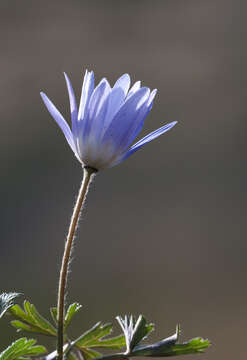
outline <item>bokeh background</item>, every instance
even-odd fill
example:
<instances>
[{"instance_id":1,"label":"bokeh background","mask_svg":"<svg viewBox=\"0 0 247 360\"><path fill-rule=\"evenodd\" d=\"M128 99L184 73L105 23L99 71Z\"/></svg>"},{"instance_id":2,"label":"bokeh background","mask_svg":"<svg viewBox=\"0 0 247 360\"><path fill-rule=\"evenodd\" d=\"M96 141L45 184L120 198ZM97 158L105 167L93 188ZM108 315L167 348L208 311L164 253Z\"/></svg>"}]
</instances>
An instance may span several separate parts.
<instances>
[{"instance_id":1,"label":"bokeh background","mask_svg":"<svg viewBox=\"0 0 247 360\"><path fill-rule=\"evenodd\" d=\"M76 242L67 302L79 301L84 306L76 320L70 334L75 337L99 320L114 321L115 315L128 313L143 314L156 324L156 331L152 336L153 341L172 334L177 322L183 326L182 341L198 335L212 339L213 345L205 355L187 357L193 359L228 360L244 358L247 319L246 238L247 201L246 191L247 83L246 1L212 0L178 0L72 1L58 0L28 1L0 0L0 100L1 214L0 287L2 291L19 291L34 303L44 315L48 315L48 306L55 306L59 266L71 212L82 176L81 168L64 139L63 135L41 102L39 91L44 90L68 118L68 99L62 72L66 71L71 77L79 98L83 74L86 68L95 70L97 80L105 76L113 83L122 73L128 72L135 81L140 79L146 85L159 90L153 109L146 121L143 135L167 122L178 120L179 124L171 131L145 147L121 165L99 174L92 185ZM1 322L1 350L17 336L6 317Z\"/></svg>"}]
</instances>

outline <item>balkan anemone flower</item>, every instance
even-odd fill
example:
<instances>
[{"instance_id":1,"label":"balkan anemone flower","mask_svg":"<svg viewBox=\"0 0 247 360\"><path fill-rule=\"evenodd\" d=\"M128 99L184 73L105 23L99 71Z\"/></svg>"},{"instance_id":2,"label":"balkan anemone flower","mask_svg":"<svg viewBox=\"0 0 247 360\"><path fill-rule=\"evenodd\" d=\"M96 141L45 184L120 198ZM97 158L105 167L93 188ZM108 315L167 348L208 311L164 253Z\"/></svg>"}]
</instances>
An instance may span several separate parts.
<instances>
[{"instance_id":1,"label":"balkan anemone flower","mask_svg":"<svg viewBox=\"0 0 247 360\"><path fill-rule=\"evenodd\" d=\"M111 88L110 83L104 77L96 87L94 85L94 73L86 71L83 83L79 108L78 110L74 91L68 76L64 73L68 91L70 103L72 130L70 128L64 118L47 96L41 91L42 98L48 110L59 126L65 135L66 139L77 158L84 166L99 170L117 165L138 150L144 145L172 128L177 122L169 123L154 131L132 145L133 141L138 135L142 129L145 119L152 107L157 90L150 91L148 87L141 87L140 81L136 82L130 89L130 78L128 74L123 74Z\"/></svg>"}]
</instances>

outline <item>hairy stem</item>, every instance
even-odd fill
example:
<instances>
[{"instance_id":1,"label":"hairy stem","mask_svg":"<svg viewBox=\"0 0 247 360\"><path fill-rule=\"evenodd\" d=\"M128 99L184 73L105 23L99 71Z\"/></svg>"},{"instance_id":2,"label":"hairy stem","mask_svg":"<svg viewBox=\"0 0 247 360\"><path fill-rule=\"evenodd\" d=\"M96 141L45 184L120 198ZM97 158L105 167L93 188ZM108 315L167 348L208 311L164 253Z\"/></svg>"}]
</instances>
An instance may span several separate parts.
<instances>
[{"instance_id":1,"label":"hairy stem","mask_svg":"<svg viewBox=\"0 0 247 360\"><path fill-rule=\"evenodd\" d=\"M84 167L84 174L83 179L72 215L68 233L64 251L60 273L58 295L57 308L58 314L57 318L58 322L57 331L57 360L62 360L63 358L64 329L64 314L65 292L68 272L68 268L71 252L73 241L79 218L81 209L84 203L88 189L91 177L96 171L95 169L88 167Z\"/></svg>"}]
</instances>

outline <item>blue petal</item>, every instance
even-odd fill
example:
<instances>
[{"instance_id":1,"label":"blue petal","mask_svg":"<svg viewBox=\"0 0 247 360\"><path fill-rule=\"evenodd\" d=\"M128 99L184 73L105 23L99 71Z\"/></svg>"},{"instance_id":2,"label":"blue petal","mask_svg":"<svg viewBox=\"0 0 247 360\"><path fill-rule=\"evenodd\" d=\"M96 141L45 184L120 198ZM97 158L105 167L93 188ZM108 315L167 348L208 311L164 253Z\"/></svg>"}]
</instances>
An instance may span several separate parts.
<instances>
[{"instance_id":1,"label":"blue petal","mask_svg":"<svg viewBox=\"0 0 247 360\"><path fill-rule=\"evenodd\" d=\"M125 145L124 151L131 145L134 140L139 134L141 131L143 127L145 118L146 118L150 111L151 111L154 98L158 90L154 89L149 96L147 100L142 106L139 111L138 118L136 122L136 125L135 130L133 130L132 134L129 138Z\"/></svg>"},{"instance_id":2,"label":"blue petal","mask_svg":"<svg viewBox=\"0 0 247 360\"><path fill-rule=\"evenodd\" d=\"M150 107L150 111L151 110L153 103L155 97L157 93L157 89L153 89L151 93L148 100L147 106Z\"/></svg>"},{"instance_id":3,"label":"blue petal","mask_svg":"<svg viewBox=\"0 0 247 360\"><path fill-rule=\"evenodd\" d=\"M106 130L112 120L114 116L120 108L124 103L130 84L130 78L128 74L125 74L119 78L115 84L109 96L109 104L107 113L105 119L104 126L104 130Z\"/></svg>"},{"instance_id":4,"label":"blue petal","mask_svg":"<svg viewBox=\"0 0 247 360\"><path fill-rule=\"evenodd\" d=\"M136 91L140 89L141 85L141 81L138 81L135 83L134 84L129 91L127 98L128 98L133 95Z\"/></svg>"},{"instance_id":5,"label":"blue petal","mask_svg":"<svg viewBox=\"0 0 247 360\"><path fill-rule=\"evenodd\" d=\"M114 116L120 108L124 103L125 98L125 94L122 88L120 87L114 87L109 95L109 104L108 109L105 120L104 125L104 129L106 130L112 120Z\"/></svg>"},{"instance_id":6,"label":"blue petal","mask_svg":"<svg viewBox=\"0 0 247 360\"><path fill-rule=\"evenodd\" d=\"M172 128L173 127L176 125L177 121L174 121L174 122L167 124L149 134L143 138L135 144L125 153L116 160L112 166L113 166L121 162L126 159L138 150L143 146L149 142L153 140Z\"/></svg>"},{"instance_id":7,"label":"blue petal","mask_svg":"<svg viewBox=\"0 0 247 360\"><path fill-rule=\"evenodd\" d=\"M128 92L130 85L130 76L127 74L125 74L121 76L116 82L113 88L121 88L123 91L125 95L126 96Z\"/></svg>"},{"instance_id":8,"label":"blue petal","mask_svg":"<svg viewBox=\"0 0 247 360\"><path fill-rule=\"evenodd\" d=\"M131 130L125 140L121 150L124 152L128 149L138 135L142 129L144 124L145 119L149 113L151 109L147 106L148 98L149 93L148 95L147 93L147 98L145 102L142 105L139 110L135 120L132 126Z\"/></svg>"},{"instance_id":9,"label":"blue petal","mask_svg":"<svg viewBox=\"0 0 247 360\"><path fill-rule=\"evenodd\" d=\"M84 121L85 123L83 127L82 141L84 144L89 141L95 140L96 142L102 133L102 131L106 114L107 113L108 99L111 89L110 85L106 79L102 79L101 81L95 89L91 97L88 107L88 113L87 117Z\"/></svg>"},{"instance_id":10,"label":"blue petal","mask_svg":"<svg viewBox=\"0 0 247 360\"><path fill-rule=\"evenodd\" d=\"M78 135L78 128L77 124L78 114L77 105L74 91L70 80L66 73L64 71L64 74L67 86L69 97L71 114L72 130L73 135L77 137Z\"/></svg>"},{"instance_id":11,"label":"blue petal","mask_svg":"<svg viewBox=\"0 0 247 360\"><path fill-rule=\"evenodd\" d=\"M40 94L48 110L63 132L65 137L71 148L75 153L77 153L72 134L70 129L67 123L61 114L47 96L42 91Z\"/></svg>"},{"instance_id":12,"label":"blue petal","mask_svg":"<svg viewBox=\"0 0 247 360\"><path fill-rule=\"evenodd\" d=\"M80 103L78 117L78 121L80 121L84 119L87 115L89 101L94 89L94 73L92 72L88 72L87 69L84 78L82 89Z\"/></svg>"},{"instance_id":13,"label":"blue petal","mask_svg":"<svg viewBox=\"0 0 247 360\"><path fill-rule=\"evenodd\" d=\"M126 142L129 138L135 129L136 123L139 119L138 116L139 110L144 101L146 100L147 94L149 94L149 89L143 87L136 92L133 96L128 99L116 114L112 120L111 124L110 124L105 133L103 138L103 142L112 142L115 146L116 151L124 147Z\"/></svg>"}]
</instances>

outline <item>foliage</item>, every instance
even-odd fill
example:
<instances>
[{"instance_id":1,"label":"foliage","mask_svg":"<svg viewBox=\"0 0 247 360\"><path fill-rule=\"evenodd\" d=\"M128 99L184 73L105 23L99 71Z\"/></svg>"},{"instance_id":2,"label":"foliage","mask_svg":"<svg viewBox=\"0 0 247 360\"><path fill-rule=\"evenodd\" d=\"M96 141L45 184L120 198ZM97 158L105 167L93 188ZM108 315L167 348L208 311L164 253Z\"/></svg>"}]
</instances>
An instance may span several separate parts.
<instances>
[{"instance_id":1,"label":"foliage","mask_svg":"<svg viewBox=\"0 0 247 360\"><path fill-rule=\"evenodd\" d=\"M85 360L91 359L102 356L102 354L94 350L94 348L115 349L119 350L125 346L125 339L123 335L115 337L105 339L105 337L109 335L112 331L112 324L103 324L99 322L90 329L83 334L76 340L72 344L76 346L80 351L83 356Z\"/></svg>"},{"instance_id":2,"label":"foliage","mask_svg":"<svg viewBox=\"0 0 247 360\"><path fill-rule=\"evenodd\" d=\"M124 319L119 316L118 315L117 319L124 333L126 341L126 352L123 354L129 357L138 356L161 357L198 353L202 353L205 349L209 347L210 342L201 338L195 338L187 342L181 344L177 344L178 339L180 332L180 326L177 326L176 332L175 334L156 343L148 345L139 345L140 342L146 338L153 329L154 325L152 324L147 324L146 320L141 314L137 320L132 316L128 317L126 315Z\"/></svg>"},{"instance_id":3,"label":"foliage","mask_svg":"<svg viewBox=\"0 0 247 360\"><path fill-rule=\"evenodd\" d=\"M127 348L126 352L128 352L128 353L133 350L138 343L142 340L143 340L152 332L154 328L154 324L147 324L146 320L144 316L140 315L137 320L132 315L128 317L127 314L124 318L124 320L121 316L117 316L116 318L120 325L123 331L126 341L126 348Z\"/></svg>"},{"instance_id":4,"label":"foliage","mask_svg":"<svg viewBox=\"0 0 247 360\"><path fill-rule=\"evenodd\" d=\"M96 359L101 360L127 359L131 357L141 356L144 357L165 357L179 355L198 353L202 353L210 345L209 341L198 337L184 343L178 343L180 329L178 325L175 334L158 342L151 344L144 344L142 343L150 334L154 329L154 324L148 323L142 314L137 318L127 315L123 317L119 316L115 317L124 333L114 337L108 337L112 332L113 326L109 323L104 324L101 322L96 323L93 327L86 331L75 340L70 340L66 332L65 334L64 357L68 360L77 360L81 359L88 360ZM22 307L13 303L13 299L20 294L14 293L7 294L5 293L0 296L0 311L1 317L7 310L16 318L10 322L18 331L23 331L56 337L57 333L57 308L51 308L50 312L54 325L40 314L34 305L25 299ZM23 360L42 355L46 352L45 346L35 345L36 340L23 338L16 341L0 354L0 360ZM80 311L81 305L77 303L70 304L65 312L64 325L65 333L73 318ZM126 348L124 351L109 355L104 355L98 350L116 350L120 351ZM46 356L46 360L55 360L57 354L55 350Z\"/></svg>"},{"instance_id":5,"label":"foliage","mask_svg":"<svg viewBox=\"0 0 247 360\"><path fill-rule=\"evenodd\" d=\"M11 308L14 304L13 300L21 294L13 292L11 293L4 293L0 294L0 318L5 314L7 310Z\"/></svg>"},{"instance_id":6,"label":"foliage","mask_svg":"<svg viewBox=\"0 0 247 360\"><path fill-rule=\"evenodd\" d=\"M10 312L19 320L14 320L10 323L19 331L24 330L30 332L38 333L51 336L56 336L56 330L54 326L50 322L40 315L35 306L28 301L25 300L23 306L23 310L19 305L15 305L11 307Z\"/></svg>"},{"instance_id":7,"label":"foliage","mask_svg":"<svg viewBox=\"0 0 247 360\"><path fill-rule=\"evenodd\" d=\"M0 354L0 360L21 360L30 359L31 356L38 356L42 355L46 353L46 349L44 346L36 345L36 340L32 339L20 338L14 342L6 349L1 353Z\"/></svg>"}]
</instances>

